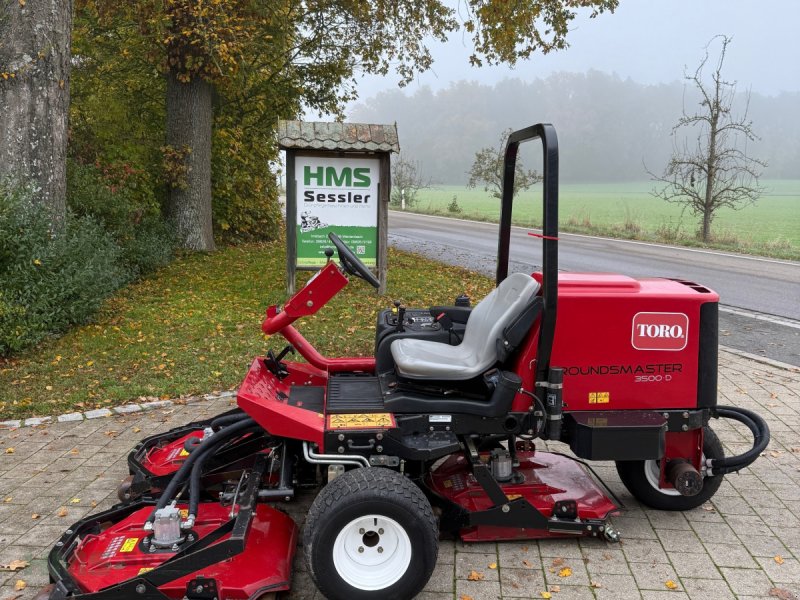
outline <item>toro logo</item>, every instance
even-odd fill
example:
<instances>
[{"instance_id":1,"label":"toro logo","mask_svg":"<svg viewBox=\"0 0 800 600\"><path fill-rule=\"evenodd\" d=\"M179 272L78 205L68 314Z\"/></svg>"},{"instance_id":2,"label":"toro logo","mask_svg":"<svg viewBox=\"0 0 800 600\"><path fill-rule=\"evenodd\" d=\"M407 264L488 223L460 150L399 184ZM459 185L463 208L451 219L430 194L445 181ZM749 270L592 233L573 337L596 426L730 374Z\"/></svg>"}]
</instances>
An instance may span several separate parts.
<instances>
[{"instance_id":1,"label":"toro logo","mask_svg":"<svg viewBox=\"0 0 800 600\"><path fill-rule=\"evenodd\" d=\"M689 320L686 314L680 313L650 312L640 312L634 316L632 326L632 345L636 350L681 351L687 346Z\"/></svg>"}]
</instances>

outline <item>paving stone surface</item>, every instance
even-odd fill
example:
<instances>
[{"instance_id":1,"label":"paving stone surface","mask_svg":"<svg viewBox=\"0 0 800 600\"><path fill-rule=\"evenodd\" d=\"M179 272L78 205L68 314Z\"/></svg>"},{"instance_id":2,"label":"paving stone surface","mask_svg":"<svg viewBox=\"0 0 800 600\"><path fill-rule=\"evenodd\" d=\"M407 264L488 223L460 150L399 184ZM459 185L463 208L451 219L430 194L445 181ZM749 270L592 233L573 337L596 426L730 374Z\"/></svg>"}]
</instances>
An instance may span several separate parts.
<instances>
[{"instance_id":1,"label":"paving stone surface","mask_svg":"<svg viewBox=\"0 0 800 600\"><path fill-rule=\"evenodd\" d=\"M555 599L712 600L730 598L800 598L800 372L783 370L722 352L720 358L719 403L754 409L768 420L773 438L763 457L739 474L727 476L716 496L706 506L684 513L659 512L641 506L628 494L610 463L595 463L596 470L627 507L613 522L623 537L619 545L588 538L471 544L442 539L436 568L420 600L461 600L542 598L545 591ZM227 410L236 402L232 397L186 404L141 407L148 410L76 422L49 422L20 429L0 428L0 565L16 560L29 561L29 567L14 573L0 570L0 600L32 598L48 581L46 556L55 540L76 520L117 503L115 488L127 472L126 456L140 438ZM749 441L742 426L722 419L712 424L729 454L745 450ZM302 561L302 548L298 548L290 598L321 600ZM283 506L301 526L315 494L303 492L297 501ZM27 584L22 591L14 590L18 580Z\"/></svg>"}]
</instances>

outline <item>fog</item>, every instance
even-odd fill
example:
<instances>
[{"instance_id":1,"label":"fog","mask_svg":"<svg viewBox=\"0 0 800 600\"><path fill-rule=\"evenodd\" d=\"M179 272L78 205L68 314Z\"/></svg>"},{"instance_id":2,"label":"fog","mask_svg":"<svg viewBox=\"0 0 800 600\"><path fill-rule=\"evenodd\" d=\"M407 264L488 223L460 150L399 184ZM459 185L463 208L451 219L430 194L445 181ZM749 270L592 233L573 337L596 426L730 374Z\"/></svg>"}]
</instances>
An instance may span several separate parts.
<instances>
[{"instance_id":1,"label":"fog","mask_svg":"<svg viewBox=\"0 0 800 600\"><path fill-rule=\"evenodd\" d=\"M649 179L645 167L661 172L673 147L672 129L684 106L689 113L697 109L697 94L683 81L683 74L696 68L710 40L719 33L733 37L725 59L724 78L737 83L736 114L742 114L750 95L749 116L759 140L748 145L748 152L769 162L764 177L800 179L800 36L795 32L800 22L800 0L711 0L622 0L616 12L592 19L579 15L569 36L570 48L543 56L538 54L513 69L506 67L472 68L467 64L471 46L458 34L446 44L431 44L436 61L432 70L401 90L395 77L365 77L359 81L360 100L348 107L347 119L364 122L397 122L402 150L411 159L419 162L425 176L442 183L463 184L476 150L496 143L502 129L522 127L538 121L555 123L562 146L562 172L565 181L617 181ZM717 40L709 49L713 58L721 45Z\"/></svg>"}]
</instances>

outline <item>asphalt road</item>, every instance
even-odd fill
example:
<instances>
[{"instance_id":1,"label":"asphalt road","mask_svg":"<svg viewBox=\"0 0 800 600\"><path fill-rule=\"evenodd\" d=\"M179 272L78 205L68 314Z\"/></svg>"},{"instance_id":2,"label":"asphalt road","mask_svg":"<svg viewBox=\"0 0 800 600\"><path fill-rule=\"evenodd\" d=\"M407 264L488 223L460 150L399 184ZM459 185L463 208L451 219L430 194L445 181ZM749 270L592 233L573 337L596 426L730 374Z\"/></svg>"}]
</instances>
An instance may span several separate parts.
<instances>
[{"instance_id":1,"label":"asphalt road","mask_svg":"<svg viewBox=\"0 0 800 600\"><path fill-rule=\"evenodd\" d=\"M636 277L671 277L687 279L711 288L721 295L720 341L723 345L795 365L800 365L800 263L703 250L571 234L560 234L559 251L559 269L567 271L614 272ZM389 240L393 246L425 255L450 264L459 265L490 275L495 273L498 225L493 224L389 211ZM510 271L530 272L541 266L541 240L527 235L528 229L515 226L512 230Z\"/></svg>"}]
</instances>

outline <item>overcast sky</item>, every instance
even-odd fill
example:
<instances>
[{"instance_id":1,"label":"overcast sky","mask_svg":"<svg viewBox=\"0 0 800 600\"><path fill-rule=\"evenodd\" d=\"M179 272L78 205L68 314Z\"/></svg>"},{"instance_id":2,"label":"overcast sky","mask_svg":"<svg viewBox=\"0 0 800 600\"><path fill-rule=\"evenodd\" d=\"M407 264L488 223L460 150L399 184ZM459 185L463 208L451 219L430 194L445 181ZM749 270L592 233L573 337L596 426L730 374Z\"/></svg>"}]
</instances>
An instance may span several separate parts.
<instances>
[{"instance_id":1,"label":"overcast sky","mask_svg":"<svg viewBox=\"0 0 800 600\"><path fill-rule=\"evenodd\" d=\"M739 83L740 89L750 87L756 92L772 96L783 91L800 91L800 0L622 0L614 14L606 13L594 19L579 16L573 23L568 49L545 56L538 53L515 68L495 67L471 68L468 63L472 45L457 31L446 44L431 44L435 62L432 70L423 74L405 89L410 94L422 86L429 86L435 90L448 87L451 82L466 79L491 84L509 77L531 80L559 71L582 72L595 69L644 83L672 82L681 78L685 66L696 67L706 45L716 34L725 34L734 38L726 56L725 75ZM360 99L368 98L383 90L397 87L398 78L368 76L359 80Z\"/></svg>"}]
</instances>

